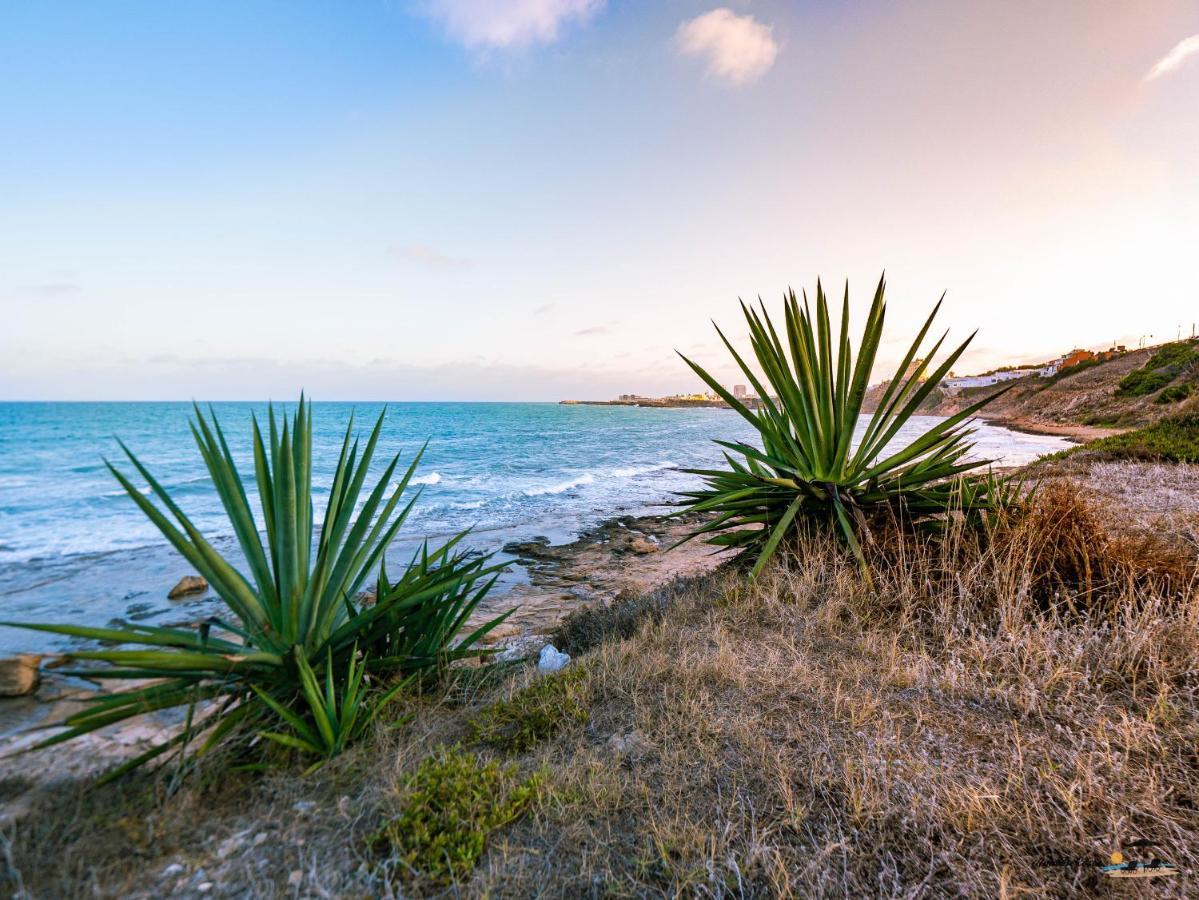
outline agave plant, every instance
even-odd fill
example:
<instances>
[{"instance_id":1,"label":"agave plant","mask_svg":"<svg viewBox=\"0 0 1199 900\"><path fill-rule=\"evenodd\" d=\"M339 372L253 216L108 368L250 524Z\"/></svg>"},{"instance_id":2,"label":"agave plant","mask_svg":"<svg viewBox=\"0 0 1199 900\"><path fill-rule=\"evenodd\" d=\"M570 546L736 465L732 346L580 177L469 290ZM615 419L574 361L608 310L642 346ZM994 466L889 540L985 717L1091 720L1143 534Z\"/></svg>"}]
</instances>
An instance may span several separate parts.
<instances>
[{"instance_id":1,"label":"agave plant","mask_svg":"<svg viewBox=\"0 0 1199 900\"><path fill-rule=\"evenodd\" d=\"M785 298L785 328L781 338L762 303L758 310L741 303L763 382L718 328L717 332L760 398L760 409L751 410L699 365L682 356L694 372L758 430L762 448L742 442L716 441L726 449L727 470L688 470L705 478L704 487L685 493L687 510L715 514L690 537L707 535L712 544L758 552L752 575L757 575L790 531L805 519L834 526L864 568L862 542L872 514L886 508L910 521L925 520L955 508L973 512L1000 502L996 479L966 475L991 461L967 459L972 448L970 418L1002 391L991 395L946 418L900 448L892 443L972 341L973 333L930 372L930 368L947 335L942 335L922 360L916 358L941 304L939 300L903 359L855 445L854 437L882 336L886 309L884 277L879 282L864 328L856 360L849 337L849 297L846 285L838 337L834 340L826 294L818 281L814 319L805 292L802 307L793 290Z\"/></svg>"},{"instance_id":2,"label":"agave plant","mask_svg":"<svg viewBox=\"0 0 1199 900\"><path fill-rule=\"evenodd\" d=\"M211 545L136 456L122 443L121 448L154 497L144 496L127 476L105 460L120 485L175 548L205 578L233 614L188 629L131 625L109 628L62 624L5 624L108 643L106 648L71 652L71 657L94 665L73 672L93 680L152 680L132 689L102 694L66 720L67 729L38 745L47 747L146 712L207 701L205 750L247 721L260 725L276 713L294 733L290 744L326 758L337 752L394 693L384 693L375 704L367 698L370 675L400 679L482 652L476 642L506 617L500 616L456 640L466 621L494 583L501 566L460 549L465 531L432 550L425 541L397 581L387 579L383 556L407 518L420 491L400 506L424 450L417 454L389 493L400 459L394 456L364 498L364 488L385 418L382 413L361 450L350 416L322 523L314 529L312 493L312 409L302 396L291 423L278 424L271 406L266 440L255 417L252 436L255 476L265 534L264 544L241 476L214 411L207 418L197 405L191 429L244 557L246 572L240 571ZM190 727L117 770L114 777L190 739ZM374 602L359 602L362 587L377 568Z\"/></svg>"}]
</instances>

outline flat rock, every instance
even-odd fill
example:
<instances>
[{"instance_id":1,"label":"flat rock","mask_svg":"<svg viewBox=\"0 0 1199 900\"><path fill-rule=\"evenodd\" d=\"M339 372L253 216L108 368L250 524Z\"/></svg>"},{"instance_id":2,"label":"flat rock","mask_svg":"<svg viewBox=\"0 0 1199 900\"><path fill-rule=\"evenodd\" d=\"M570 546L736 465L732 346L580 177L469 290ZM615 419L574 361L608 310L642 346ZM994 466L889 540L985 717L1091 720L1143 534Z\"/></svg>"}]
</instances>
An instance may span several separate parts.
<instances>
[{"instance_id":1,"label":"flat rock","mask_svg":"<svg viewBox=\"0 0 1199 900\"><path fill-rule=\"evenodd\" d=\"M188 595L201 592L208 589L208 583L204 578L198 575L189 575L183 577L171 590L168 594L168 599L176 599Z\"/></svg>"},{"instance_id":2,"label":"flat rock","mask_svg":"<svg viewBox=\"0 0 1199 900\"><path fill-rule=\"evenodd\" d=\"M482 637L481 643L486 644L493 644L515 636L520 634L521 630L519 626L510 622L504 622L492 630Z\"/></svg>"}]
</instances>

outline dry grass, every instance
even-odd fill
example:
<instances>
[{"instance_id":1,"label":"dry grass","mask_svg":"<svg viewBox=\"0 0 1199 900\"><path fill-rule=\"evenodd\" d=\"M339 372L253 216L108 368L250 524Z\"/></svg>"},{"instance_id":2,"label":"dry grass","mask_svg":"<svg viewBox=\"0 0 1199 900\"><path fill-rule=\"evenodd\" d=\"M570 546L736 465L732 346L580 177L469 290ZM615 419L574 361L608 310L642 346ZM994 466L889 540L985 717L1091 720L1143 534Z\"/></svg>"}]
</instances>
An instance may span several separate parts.
<instances>
[{"instance_id":1,"label":"dry grass","mask_svg":"<svg viewBox=\"0 0 1199 900\"><path fill-rule=\"evenodd\" d=\"M524 817L492 835L472 876L447 888L407 877L369 849L369 839L391 815L406 777L437 749L469 737L471 719L498 696L514 702L536 677L526 669L499 685L464 683L421 701L421 715L303 782L286 773L191 782L169 797L131 781L69 810L55 797L13 834L13 860L34 896L143 895L194 891L197 867L223 892L247 896L382 896L397 882L413 895L626 896L1137 896L1147 888L1106 883L1098 870L1112 851L1146 839L1185 873L1149 886L1155 896L1188 896L1199 873L1199 610L1194 557L1149 534L1140 548L1111 526L1120 516L1067 485L1041 491L1032 511L982 542L961 531L942 543L909 539L885 543L870 591L839 546L819 536L804 539L796 556L750 587L732 570L675 585L634 609L594 615L572 632L595 646L578 660L591 702L588 720L520 752L496 755L525 774L545 771L539 800ZM173 883L156 878L174 860L187 868ZM300 798L316 803L311 812L293 812ZM270 839L253 848L254 835L269 829ZM129 816L136 841L120 831Z\"/></svg>"}]
</instances>

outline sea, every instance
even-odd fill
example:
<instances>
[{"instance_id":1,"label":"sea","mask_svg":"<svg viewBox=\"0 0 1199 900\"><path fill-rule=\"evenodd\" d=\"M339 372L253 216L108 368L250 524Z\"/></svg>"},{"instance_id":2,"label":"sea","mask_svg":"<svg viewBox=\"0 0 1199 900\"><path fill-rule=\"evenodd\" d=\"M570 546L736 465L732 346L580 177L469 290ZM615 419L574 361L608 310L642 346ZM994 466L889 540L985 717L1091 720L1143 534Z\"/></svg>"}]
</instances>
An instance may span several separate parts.
<instances>
[{"instance_id":1,"label":"sea","mask_svg":"<svg viewBox=\"0 0 1199 900\"><path fill-rule=\"evenodd\" d=\"M755 441L751 426L730 409L567 405L552 403L316 403L313 408L314 498L318 523L349 417L364 437L380 414L386 418L374 465L379 472L396 453L404 465L429 441L411 490L421 491L414 511L388 555L390 565L401 564L425 537L436 542L470 527L469 546L481 552L498 552L507 542L543 536L555 543L570 541L587 528L612 517L666 512L678 492L699 483L685 468L720 466L723 452L713 439ZM136 454L213 544L236 560L239 556L215 491L189 431L191 403L58 403L0 403L0 619L101 625L124 622L164 625L194 621L216 611L220 601L209 593L178 601L167 600L167 592L191 568L151 525L105 467L105 458L130 474L118 438ZM978 422L975 454L1001 465L1018 465L1068 445L1063 438L1025 434ZM213 403L255 504L249 418L266 414L266 403ZM72 646L71 639L0 626L0 654L20 651L51 652ZM904 444L937 420L917 416L895 440ZM500 586L500 591L528 577L515 565Z\"/></svg>"}]
</instances>

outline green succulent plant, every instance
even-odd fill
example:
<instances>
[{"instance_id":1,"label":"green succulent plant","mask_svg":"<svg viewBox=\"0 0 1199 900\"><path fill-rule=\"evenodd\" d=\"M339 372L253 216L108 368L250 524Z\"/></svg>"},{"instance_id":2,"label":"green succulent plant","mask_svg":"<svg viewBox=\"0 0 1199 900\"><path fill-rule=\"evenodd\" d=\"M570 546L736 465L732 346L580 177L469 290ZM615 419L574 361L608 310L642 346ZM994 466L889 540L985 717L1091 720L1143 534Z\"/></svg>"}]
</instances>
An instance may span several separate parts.
<instances>
[{"instance_id":1,"label":"green succulent plant","mask_svg":"<svg viewBox=\"0 0 1199 900\"><path fill-rule=\"evenodd\" d=\"M877 286L855 358L849 335L849 293L846 285L838 335L833 336L826 294L818 281L814 317L805 292L802 305L792 290L784 297L784 327L780 335L762 302L757 309L741 303L760 377L717 326L718 334L760 399L753 410L696 363L679 354L695 373L758 431L762 445L720 440L729 468L687 470L704 478L704 486L684 493L686 511L709 513L708 521L689 537L704 536L715 545L758 553L751 575L757 575L791 531L807 520L830 525L841 535L865 570L862 542L872 516L885 508L917 522L957 509L973 513L1005 502L1002 481L979 473L991 461L968 458L973 445L971 418L1003 389L938 422L901 447L892 443L968 347L973 333L933 369L932 362L947 337L943 334L921 360L917 357L942 302L937 302L859 435L859 419L883 333L886 310L884 276Z\"/></svg>"},{"instance_id":2,"label":"green succulent plant","mask_svg":"<svg viewBox=\"0 0 1199 900\"><path fill-rule=\"evenodd\" d=\"M244 573L213 547L136 456L121 443L129 462L151 490L147 497L115 465L105 462L124 490L174 547L205 578L233 615L211 619L194 628L12 623L8 625L102 642L106 647L70 652L70 658L88 665L72 672L97 681L143 681L132 689L103 692L66 720L66 729L35 746L55 745L140 714L168 708L204 703L205 750L243 723L265 729L277 717L292 731L288 744L325 759L339 751L395 692L395 685L371 699L375 683L429 672L460 658L485 654L475 646L506 614L459 638L460 631L494 583L501 566L462 549L463 531L433 550L425 541L395 582L388 579L383 555L408 517L420 492L401 503L424 451L417 454L393 488L388 490L400 461L397 453L364 495L364 489L384 421L382 413L361 450L351 416L341 448L322 523L314 528L312 489L312 407L301 397L290 426L269 409L267 436L253 418L252 436L255 476L265 537L259 530L244 483L214 411L210 419L196 406L192 432L245 560ZM188 728L111 773L113 778L191 739L193 729ZM360 600L364 584L377 569L373 601Z\"/></svg>"}]
</instances>

